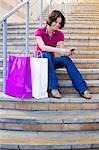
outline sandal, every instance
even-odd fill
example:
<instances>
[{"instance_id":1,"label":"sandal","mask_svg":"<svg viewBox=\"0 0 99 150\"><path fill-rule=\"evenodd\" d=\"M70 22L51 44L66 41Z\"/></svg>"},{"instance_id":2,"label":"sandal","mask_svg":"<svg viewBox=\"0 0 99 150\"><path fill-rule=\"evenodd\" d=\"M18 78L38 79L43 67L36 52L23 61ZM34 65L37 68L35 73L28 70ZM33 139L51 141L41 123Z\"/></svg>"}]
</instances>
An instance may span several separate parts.
<instances>
[{"instance_id":1,"label":"sandal","mask_svg":"<svg viewBox=\"0 0 99 150\"><path fill-rule=\"evenodd\" d=\"M86 99L91 99L91 96L88 90L84 91L84 92L80 94L80 96Z\"/></svg>"},{"instance_id":2,"label":"sandal","mask_svg":"<svg viewBox=\"0 0 99 150\"><path fill-rule=\"evenodd\" d=\"M62 98L62 96L58 90L56 89L54 89L50 91L49 96L54 98L58 98L58 99Z\"/></svg>"}]
</instances>

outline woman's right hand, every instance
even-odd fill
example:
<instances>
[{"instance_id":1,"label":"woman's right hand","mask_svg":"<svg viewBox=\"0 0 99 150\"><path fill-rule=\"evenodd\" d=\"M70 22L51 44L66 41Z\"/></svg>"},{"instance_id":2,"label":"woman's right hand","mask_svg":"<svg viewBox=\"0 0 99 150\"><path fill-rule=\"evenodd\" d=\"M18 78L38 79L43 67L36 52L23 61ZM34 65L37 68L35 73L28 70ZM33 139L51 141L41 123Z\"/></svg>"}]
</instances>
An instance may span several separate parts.
<instances>
[{"instance_id":1,"label":"woman's right hand","mask_svg":"<svg viewBox=\"0 0 99 150\"><path fill-rule=\"evenodd\" d=\"M60 51L63 57L64 56L71 56L72 54L71 50L62 49L61 51L60 49Z\"/></svg>"}]
</instances>

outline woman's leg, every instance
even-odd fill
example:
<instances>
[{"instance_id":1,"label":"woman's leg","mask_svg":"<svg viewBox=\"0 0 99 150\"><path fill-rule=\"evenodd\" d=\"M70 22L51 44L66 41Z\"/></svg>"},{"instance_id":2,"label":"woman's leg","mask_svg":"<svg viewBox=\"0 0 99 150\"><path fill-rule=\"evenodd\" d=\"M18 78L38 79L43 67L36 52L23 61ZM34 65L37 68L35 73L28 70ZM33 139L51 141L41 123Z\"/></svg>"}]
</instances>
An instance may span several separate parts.
<instances>
[{"instance_id":1,"label":"woman's leg","mask_svg":"<svg viewBox=\"0 0 99 150\"><path fill-rule=\"evenodd\" d=\"M73 86L80 94L87 90L88 90L88 88L86 84L86 83L82 77L82 76L71 59L69 57L61 56L63 57L58 57L54 59L55 68L57 69L58 68L64 67L65 65L65 69L66 68L70 78L72 82Z\"/></svg>"}]
</instances>

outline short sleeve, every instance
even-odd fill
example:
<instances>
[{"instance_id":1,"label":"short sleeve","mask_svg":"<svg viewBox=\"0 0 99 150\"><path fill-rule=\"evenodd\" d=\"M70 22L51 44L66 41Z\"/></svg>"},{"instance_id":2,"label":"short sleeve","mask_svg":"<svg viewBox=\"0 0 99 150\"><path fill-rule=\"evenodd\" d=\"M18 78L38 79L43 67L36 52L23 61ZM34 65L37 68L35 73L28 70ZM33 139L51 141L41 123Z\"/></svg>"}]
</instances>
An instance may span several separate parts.
<instances>
[{"instance_id":1,"label":"short sleeve","mask_svg":"<svg viewBox=\"0 0 99 150\"><path fill-rule=\"evenodd\" d=\"M35 35L36 36L42 36L42 29L40 28L36 30Z\"/></svg>"},{"instance_id":2,"label":"short sleeve","mask_svg":"<svg viewBox=\"0 0 99 150\"><path fill-rule=\"evenodd\" d=\"M60 31L58 37L58 41L64 41L64 36L63 32Z\"/></svg>"}]
</instances>

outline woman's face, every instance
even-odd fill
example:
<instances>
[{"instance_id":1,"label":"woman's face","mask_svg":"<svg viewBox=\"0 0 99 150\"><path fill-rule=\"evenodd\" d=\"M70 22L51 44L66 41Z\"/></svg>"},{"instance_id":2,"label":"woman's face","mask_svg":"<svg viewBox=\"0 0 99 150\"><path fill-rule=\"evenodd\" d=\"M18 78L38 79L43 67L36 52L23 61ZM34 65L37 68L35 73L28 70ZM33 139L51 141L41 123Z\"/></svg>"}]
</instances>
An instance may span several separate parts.
<instances>
[{"instance_id":1,"label":"woman's face","mask_svg":"<svg viewBox=\"0 0 99 150\"><path fill-rule=\"evenodd\" d=\"M57 30L60 29L61 25L62 19L61 17L58 17L56 21L52 22L51 27L53 30Z\"/></svg>"}]
</instances>

